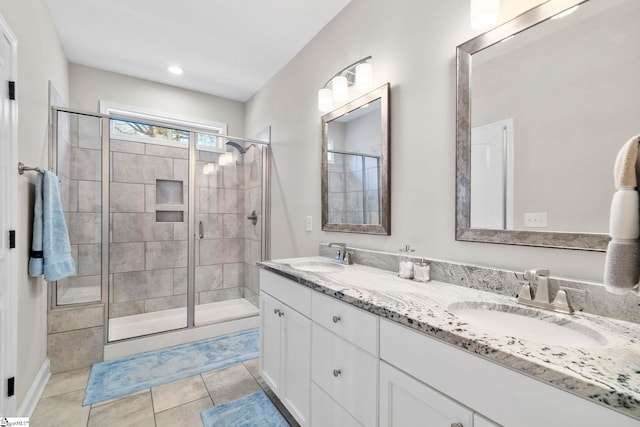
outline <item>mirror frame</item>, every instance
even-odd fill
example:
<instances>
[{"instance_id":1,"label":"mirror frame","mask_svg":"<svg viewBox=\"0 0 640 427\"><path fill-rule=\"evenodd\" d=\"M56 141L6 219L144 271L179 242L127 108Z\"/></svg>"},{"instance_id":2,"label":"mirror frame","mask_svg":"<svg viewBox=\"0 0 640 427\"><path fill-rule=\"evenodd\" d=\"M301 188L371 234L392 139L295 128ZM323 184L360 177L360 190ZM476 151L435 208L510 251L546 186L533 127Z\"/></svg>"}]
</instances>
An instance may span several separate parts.
<instances>
[{"instance_id":1,"label":"mirror frame","mask_svg":"<svg viewBox=\"0 0 640 427\"><path fill-rule=\"evenodd\" d=\"M474 229L470 228L470 216L471 190L470 186L471 166L471 55L520 32L532 27L569 8L586 2L588 0L550 0L497 27L462 44L457 47L456 152L456 240L463 241L532 246L552 248L572 249L604 252L610 239L607 234L595 233L576 233L568 232Z\"/></svg>"},{"instance_id":2,"label":"mirror frame","mask_svg":"<svg viewBox=\"0 0 640 427\"><path fill-rule=\"evenodd\" d=\"M322 231L328 231L387 235L391 235L390 172L390 126L389 101L390 83L386 84L348 103L341 107L322 116L322 154L321 173ZM328 208L328 126L330 122L377 99L381 99L381 161L380 194L380 224L365 224L329 223Z\"/></svg>"}]
</instances>

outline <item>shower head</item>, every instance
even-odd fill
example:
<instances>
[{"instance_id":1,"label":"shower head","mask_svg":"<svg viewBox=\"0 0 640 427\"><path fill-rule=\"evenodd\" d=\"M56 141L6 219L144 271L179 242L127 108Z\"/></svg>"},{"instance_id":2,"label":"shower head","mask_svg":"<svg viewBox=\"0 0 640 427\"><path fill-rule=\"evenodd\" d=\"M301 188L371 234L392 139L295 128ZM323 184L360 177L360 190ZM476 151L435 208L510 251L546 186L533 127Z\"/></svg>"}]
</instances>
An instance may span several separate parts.
<instances>
[{"instance_id":1,"label":"shower head","mask_svg":"<svg viewBox=\"0 0 640 427\"><path fill-rule=\"evenodd\" d=\"M247 150L237 143L230 140L229 139L226 143L226 145L229 145L235 148L240 154L244 154Z\"/></svg>"}]
</instances>

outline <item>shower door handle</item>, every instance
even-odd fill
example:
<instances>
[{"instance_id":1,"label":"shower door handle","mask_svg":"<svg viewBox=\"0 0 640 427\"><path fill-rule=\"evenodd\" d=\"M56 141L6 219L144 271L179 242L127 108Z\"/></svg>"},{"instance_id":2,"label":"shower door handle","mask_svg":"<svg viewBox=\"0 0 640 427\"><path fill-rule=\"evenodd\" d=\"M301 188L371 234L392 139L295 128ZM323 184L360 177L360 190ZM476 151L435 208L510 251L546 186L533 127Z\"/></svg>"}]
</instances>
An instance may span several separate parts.
<instances>
[{"instance_id":1,"label":"shower door handle","mask_svg":"<svg viewBox=\"0 0 640 427\"><path fill-rule=\"evenodd\" d=\"M202 239L204 238L204 226L203 221L199 221L199 238Z\"/></svg>"}]
</instances>

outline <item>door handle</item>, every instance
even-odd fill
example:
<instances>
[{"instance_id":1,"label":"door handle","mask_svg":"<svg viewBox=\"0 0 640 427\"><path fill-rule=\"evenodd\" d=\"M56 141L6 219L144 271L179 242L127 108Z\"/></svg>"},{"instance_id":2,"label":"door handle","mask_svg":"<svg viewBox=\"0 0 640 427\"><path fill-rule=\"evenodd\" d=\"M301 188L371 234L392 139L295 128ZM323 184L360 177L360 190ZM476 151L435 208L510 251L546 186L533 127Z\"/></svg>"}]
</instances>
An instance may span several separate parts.
<instances>
[{"instance_id":1,"label":"door handle","mask_svg":"<svg viewBox=\"0 0 640 427\"><path fill-rule=\"evenodd\" d=\"M199 221L199 238L202 239L204 238L204 226L203 221Z\"/></svg>"}]
</instances>

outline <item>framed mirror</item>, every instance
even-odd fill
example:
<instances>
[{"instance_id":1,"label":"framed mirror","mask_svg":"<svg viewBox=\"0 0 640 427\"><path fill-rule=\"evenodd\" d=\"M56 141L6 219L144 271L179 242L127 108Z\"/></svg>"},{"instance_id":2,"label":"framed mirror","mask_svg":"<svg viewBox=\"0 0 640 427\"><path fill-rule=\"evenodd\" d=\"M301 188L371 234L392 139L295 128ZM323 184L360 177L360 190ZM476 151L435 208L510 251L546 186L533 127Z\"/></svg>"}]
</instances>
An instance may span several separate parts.
<instances>
[{"instance_id":1,"label":"framed mirror","mask_svg":"<svg viewBox=\"0 0 640 427\"><path fill-rule=\"evenodd\" d=\"M322 230L386 235L390 235L390 189L389 134L389 85L388 83L327 114L322 117L322 175L321 179L322 201Z\"/></svg>"},{"instance_id":2,"label":"framed mirror","mask_svg":"<svg viewBox=\"0 0 640 427\"><path fill-rule=\"evenodd\" d=\"M617 152L628 139L640 132L640 109L637 71L640 66L640 28L635 21L640 14L640 2L633 0L551 0L500 26L457 47L457 111L456 240L603 251L608 243L609 209L614 190L613 168Z\"/></svg>"}]
</instances>

